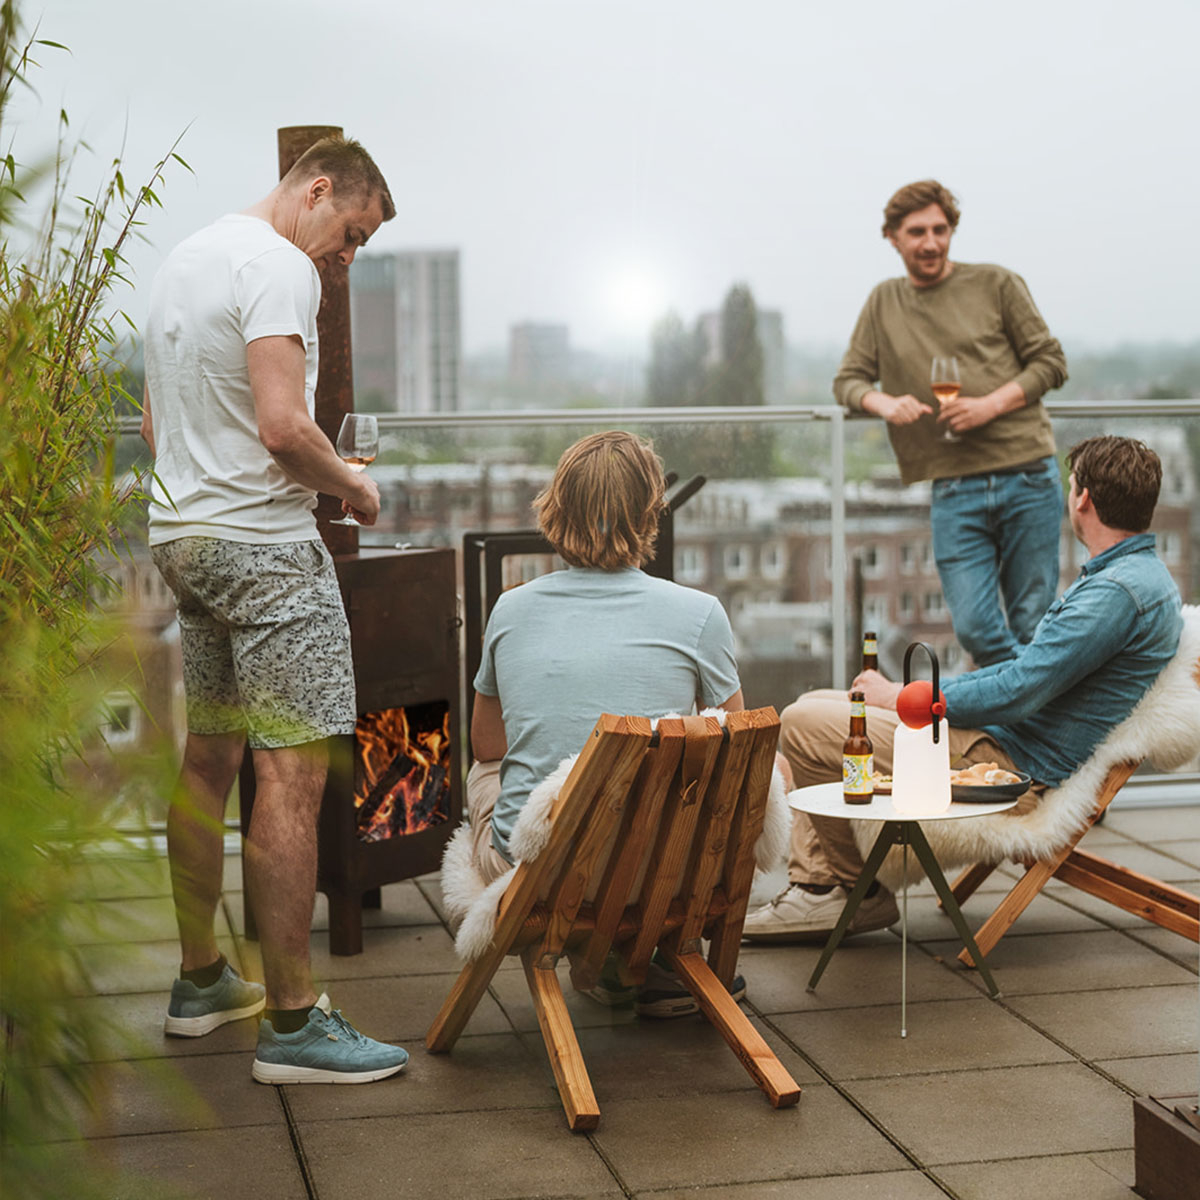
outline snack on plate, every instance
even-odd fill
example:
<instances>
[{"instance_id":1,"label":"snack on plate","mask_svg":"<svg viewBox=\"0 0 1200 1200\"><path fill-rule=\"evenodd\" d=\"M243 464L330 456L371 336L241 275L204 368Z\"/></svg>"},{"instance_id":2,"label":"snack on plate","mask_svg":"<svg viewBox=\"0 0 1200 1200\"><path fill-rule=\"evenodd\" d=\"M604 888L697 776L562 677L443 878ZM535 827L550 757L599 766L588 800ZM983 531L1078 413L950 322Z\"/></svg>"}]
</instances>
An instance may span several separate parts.
<instances>
[{"instance_id":1,"label":"snack on plate","mask_svg":"<svg viewBox=\"0 0 1200 1200\"><path fill-rule=\"evenodd\" d=\"M880 794L890 794L892 790L892 776L884 774L878 771L874 771L872 775L872 780L874 791Z\"/></svg>"},{"instance_id":2,"label":"snack on plate","mask_svg":"<svg viewBox=\"0 0 1200 1200\"><path fill-rule=\"evenodd\" d=\"M985 762L974 764L968 768L951 772L950 782L954 786L986 786L1016 783L1020 782L1020 777L1012 772L1000 768L996 762Z\"/></svg>"}]
</instances>

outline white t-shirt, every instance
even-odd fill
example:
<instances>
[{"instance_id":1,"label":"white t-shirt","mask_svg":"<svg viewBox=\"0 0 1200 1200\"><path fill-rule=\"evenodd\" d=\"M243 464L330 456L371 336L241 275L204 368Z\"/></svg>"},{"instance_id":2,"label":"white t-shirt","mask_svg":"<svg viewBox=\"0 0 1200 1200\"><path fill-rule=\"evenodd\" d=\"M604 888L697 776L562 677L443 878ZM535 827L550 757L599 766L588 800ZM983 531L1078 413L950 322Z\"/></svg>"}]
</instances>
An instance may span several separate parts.
<instances>
[{"instance_id":1,"label":"white t-shirt","mask_svg":"<svg viewBox=\"0 0 1200 1200\"><path fill-rule=\"evenodd\" d=\"M153 282L145 343L145 361L156 448L155 472L149 512L149 542L153 545L188 536L205 536L246 543L277 543L318 538L315 521L316 493L288 477L260 441L247 367L246 344L260 337L297 335L304 340L306 355L305 400L312 416L318 368L317 314L321 291L319 276L310 258L261 219L231 213L185 240L170 253Z\"/></svg>"}]
</instances>

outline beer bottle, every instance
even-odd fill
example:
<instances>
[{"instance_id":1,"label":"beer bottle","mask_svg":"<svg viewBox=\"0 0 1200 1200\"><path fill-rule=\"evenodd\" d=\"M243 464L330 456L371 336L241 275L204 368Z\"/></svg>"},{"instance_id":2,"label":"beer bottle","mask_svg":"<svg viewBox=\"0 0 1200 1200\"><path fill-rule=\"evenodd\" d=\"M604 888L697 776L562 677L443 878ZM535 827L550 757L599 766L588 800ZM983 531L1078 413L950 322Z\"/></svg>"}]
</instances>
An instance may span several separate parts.
<instances>
[{"instance_id":1,"label":"beer bottle","mask_svg":"<svg viewBox=\"0 0 1200 1200\"><path fill-rule=\"evenodd\" d=\"M862 670L878 670L877 635L874 631L864 631L863 636L862 659Z\"/></svg>"},{"instance_id":2,"label":"beer bottle","mask_svg":"<svg viewBox=\"0 0 1200 1200\"><path fill-rule=\"evenodd\" d=\"M843 745L843 797L846 804L869 804L873 798L873 746L866 732L865 698L863 692L855 691L850 694L851 713L849 734Z\"/></svg>"}]
</instances>

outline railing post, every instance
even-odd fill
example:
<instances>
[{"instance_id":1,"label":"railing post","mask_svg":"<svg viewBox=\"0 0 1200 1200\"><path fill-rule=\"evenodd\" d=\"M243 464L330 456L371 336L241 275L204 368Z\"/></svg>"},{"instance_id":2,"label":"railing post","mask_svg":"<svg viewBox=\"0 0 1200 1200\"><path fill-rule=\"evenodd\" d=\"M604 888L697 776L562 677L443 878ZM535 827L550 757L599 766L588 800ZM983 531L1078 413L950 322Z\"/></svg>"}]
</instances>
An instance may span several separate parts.
<instances>
[{"instance_id":1,"label":"railing post","mask_svg":"<svg viewBox=\"0 0 1200 1200\"><path fill-rule=\"evenodd\" d=\"M839 404L830 414L831 426L831 565L832 687L844 690L848 685L846 674L847 652L846 632L847 622L847 592L846 587L847 565L845 492L845 436L844 413Z\"/></svg>"}]
</instances>

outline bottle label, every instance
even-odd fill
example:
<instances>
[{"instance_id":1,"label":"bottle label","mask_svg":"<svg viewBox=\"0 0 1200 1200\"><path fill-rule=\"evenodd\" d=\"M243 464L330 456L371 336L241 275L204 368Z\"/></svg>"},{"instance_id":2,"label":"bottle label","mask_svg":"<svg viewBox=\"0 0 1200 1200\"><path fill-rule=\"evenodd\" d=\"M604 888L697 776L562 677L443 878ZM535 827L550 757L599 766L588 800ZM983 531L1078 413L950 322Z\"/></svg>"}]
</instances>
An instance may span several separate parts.
<instances>
[{"instance_id":1,"label":"bottle label","mask_svg":"<svg viewBox=\"0 0 1200 1200\"><path fill-rule=\"evenodd\" d=\"M843 755L843 792L852 795L870 795L874 792L873 775L873 753L864 755Z\"/></svg>"},{"instance_id":2,"label":"bottle label","mask_svg":"<svg viewBox=\"0 0 1200 1200\"><path fill-rule=\"evenodd\" d=\"M872 656L877 655L877 640L874 638L864 638L863 645L863 656Z\"/></svg>"},{"instance_id":3,"label":"bottle label","mask_svg":"<svg viewBox=\"0 0 1200 1200\"><path fill-rule=\"evenodd\" d=\"M864 700L851 700L851 718L865 718L866 714L866 705Z\"/></svg>"}]
</instances>

